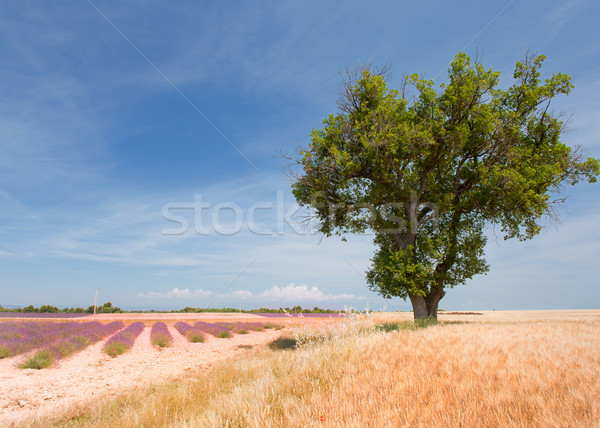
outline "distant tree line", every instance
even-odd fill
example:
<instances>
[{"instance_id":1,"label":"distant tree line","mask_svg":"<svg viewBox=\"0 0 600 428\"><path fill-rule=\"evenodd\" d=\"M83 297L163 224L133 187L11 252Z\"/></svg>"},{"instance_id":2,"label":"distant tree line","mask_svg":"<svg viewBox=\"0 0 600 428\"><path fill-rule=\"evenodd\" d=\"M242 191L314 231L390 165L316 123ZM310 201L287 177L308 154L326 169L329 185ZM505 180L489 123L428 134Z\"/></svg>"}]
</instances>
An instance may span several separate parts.
<instances>
[{"instance_id":1,"label":"distant tree line","mask_svg":"<svg viewBox=\"0 0 600 428\"><path fill-rule=\"evenodd\" d=\"M299 304L298 306L275 309L262 307L258 309L244 310L233 308L202 308L186 307L180 310L163 311L151 310L137 310L132 312L153 313L167 312L176 313L200 313L204 312L239 313L286 313L337 313L339 310L326 309L315 307L313 309L303 308ZM90 306L86 309L80 307L72 308L66 307L62 309L52 305L43 305L39 307L35 307L30 305L22 308L5 308L0 305L0 312L33 313L94 313L94 306ZM110 301L96 307L96 313L119 313L130 312L114 306Z\"/></svg>"},{"instance_id":2,"label":"distant tree line","mask_svg":"<svg viewBox=\"0 0 600 428\"><path fill-rule=\"evenodd\" d=\"M43 305L39 307L35 307L32 305L21 308L5 308L0 305L0 312L36 313L94 313L94 305L90 306L86 309L81 307L71 308L67 307L62 309L52 305ZM121 313L125 311L117 307L113 306L110 301L96 307L96 313Z\"/></svg>"},{"instance_id":3,"label":"distant tree line","mask_svg":"<svg viewBox=\"0 0 600 428\"><path fill-rule=\"evenodd\" d=\"M183 309L178 311L174 310L170 312L177 313L188 313L211 312L231 312L254 313L286 313L284 312L293 313L337 313L339 310L327 309L323 309L315 306L313 309L303 308L299 304L298 306L275 309L269 308L263 308L247 310L242 310L234 308L200 308L186 307Z\"/></svg>"}]
</instances>

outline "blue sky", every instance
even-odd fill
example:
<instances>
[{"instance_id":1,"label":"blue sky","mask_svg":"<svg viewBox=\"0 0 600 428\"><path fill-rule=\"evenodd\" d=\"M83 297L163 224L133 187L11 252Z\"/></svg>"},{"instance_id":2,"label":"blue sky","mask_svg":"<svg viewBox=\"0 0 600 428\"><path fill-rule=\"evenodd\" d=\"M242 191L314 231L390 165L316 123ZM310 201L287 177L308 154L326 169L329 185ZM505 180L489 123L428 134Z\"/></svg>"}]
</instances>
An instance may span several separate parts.
<instances>
[{"instance_id":1,"label":"blue sky","mask_svg":"<svg viewBox=\"0 0 600 428\"><path fill-rule=\"evenodd\" d=\"M571 119L565 142L584 145L591 156L600 157L600 108L597 101L600 90L600 6L596 1L384 2L198 2L99 1L5 2L0 6L0 226L0 305L89 306L97 289L100 299L125 308L177 309L186 306L275 307L292 305L407 310L410 306L399 299L385 300L367 289L362 273L368 268L373 250L370 236L351 236L345 244L336 238L322 238L298 228L294 200L281 168L286 163L272 154L308 144L310 131L333 111L340 88L340 72L359 63L392 64L392 86L404 75L417 72L442 84L448 64L459 50L482 57L483 64L502 72L502 85L509 85L514 63L530 51L546 54L545 73L570 73L576 87L570 96L555 100L553 108ZM548 226L533 242L505 242L490 229L486 253L492 271L448 292L440 307L447 309L599 308L600 302L599 272L600 236L598 225L600 186L583 184L566 190L570 197L561 212L562 224ZM188 223L187 233L178 223L174 215Z\"/></svg>"}]
</instances>

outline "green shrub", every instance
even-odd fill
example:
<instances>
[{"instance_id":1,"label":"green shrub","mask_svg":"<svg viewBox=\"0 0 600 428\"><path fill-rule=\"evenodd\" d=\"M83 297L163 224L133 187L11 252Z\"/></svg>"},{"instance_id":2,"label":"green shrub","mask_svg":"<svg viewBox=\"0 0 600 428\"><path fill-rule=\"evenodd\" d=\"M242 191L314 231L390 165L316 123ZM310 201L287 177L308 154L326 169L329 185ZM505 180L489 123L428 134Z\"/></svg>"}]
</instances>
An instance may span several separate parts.
<instances>
[{"instance_id":1,"label":"green shrub","mask_svg":"<svg viewBox=\"0 0 600 428\"><path fill-rule=\"evenodd\" d=\"M32 356L27 359L19 365L20 368L25 369L40 369L45 368L51 365L53 361L53 359L49 351L38 351Z\"/></svg>"},{"instance_id":2,"label":"green shrub","mask_svg":"<svg viewBox=\"0 0 600 428\"><path fill-rule=\"evenodd\" d=\"M271 323L265 323L264 325L264 329L270 329L281 330L282 328L282 326L277 324Z\"/></svg>"},{"instance_id":3,"label":"green shrub","mask_svg":"<svg viewBox=\"0 0 600 428\"><path fill-rule=\"evenodd\" d=\"M105 346L104 351L106 353L113 358L126 352L129 348L125 343L120 342L116 341L116 342L111 343L107 346Z\"/></svg>"},{"instance_id":4,"label":"green shrub","mask_svg":"<svg viewBox=\"0 0 600 428\"><path fill-rule=\"evenodd\" d=\"M188 335L188 337L189 341L193 343L203 343L205 340L205 336L200 333L192 333Z\"/></svg>"},{"instance_id":5,"label":"green shrub","mask_svg":"<svg viewBox=\"0 0 600 428\"><path fill-rule=\"evenodd\" d=\"M172 341L171 338L165 335L156 335L152 337L152 343L157 346L162 347L168 347L170 346Z\"/></svg>"},{"instance_id":6,"label":"green shrub","mask_svg":"<svg viewBox=\"0 0 600 428\"><path fill-rule=\"evenodd\" d=\"M291 337L280 337L267 344L270 349L276 350L295 349L297 345L297 340Z\"/></svg>"},{"instance_id":7,"label":"green shrub","mask_svg":"<svg viewBox=\"0 0 600 428\"><path fill-rule=\"evenodd\" d=\"M389 322L378 325L374 328L378 331L389 332L399 330L414 330L431 326L437 324L437 320L430 318L418 320L413 321L393 322Z\"/></svg>"},{"instance_id":8,"label":"green shrub","mask_svg":"<svg viewBox=\"0 0 600 428\"><path fill-rule=\"evenodd\" d=\"M9 348L6 346L0 345L0 359L8 357L10 354Z\"/></svg>"}]
</instances>

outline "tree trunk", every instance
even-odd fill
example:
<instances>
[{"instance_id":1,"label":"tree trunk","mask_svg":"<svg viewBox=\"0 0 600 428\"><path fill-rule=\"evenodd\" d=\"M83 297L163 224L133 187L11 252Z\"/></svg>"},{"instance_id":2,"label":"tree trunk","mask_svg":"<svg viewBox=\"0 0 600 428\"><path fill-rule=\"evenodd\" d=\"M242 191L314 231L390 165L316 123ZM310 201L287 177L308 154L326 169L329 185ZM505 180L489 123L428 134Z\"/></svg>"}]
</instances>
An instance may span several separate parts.
<instances>
[{"instance_id":1,"label":"tree trunk","mask_svg":"<svg viewBox=\"0 0 600 428\"><path fill-rule=\"evenodd\" d=\"M418 295L409 295L413 308L415 322L417 320L424 319L428 318L429 314L428 313L428 309L426 304L425 297Z\"/></svg>"},{"instance_id":2,"label":"tree trunk","mask_svg":"<svg viewBox=\"0 0 600 428\"><path fill-rule=\"evenodd\" d=\"M442 286L431 291L429 295L425 298L428 314L428 316L433 319L437 320L437 314L439 302L444 296L446 294Z\"/></svg>"},{"instance_id":3,"label":"tree trunk","mask_svg":"<svg viewBox=\"0 0 600 428\"><path fill-rule=\"evenodd\" d=\"M444 289L432 291L427 297L416 295L409 295L413 309L415 321L430 318L437 321L437 314L439 302L445 294Z\"/></svg>"}]
</instances>

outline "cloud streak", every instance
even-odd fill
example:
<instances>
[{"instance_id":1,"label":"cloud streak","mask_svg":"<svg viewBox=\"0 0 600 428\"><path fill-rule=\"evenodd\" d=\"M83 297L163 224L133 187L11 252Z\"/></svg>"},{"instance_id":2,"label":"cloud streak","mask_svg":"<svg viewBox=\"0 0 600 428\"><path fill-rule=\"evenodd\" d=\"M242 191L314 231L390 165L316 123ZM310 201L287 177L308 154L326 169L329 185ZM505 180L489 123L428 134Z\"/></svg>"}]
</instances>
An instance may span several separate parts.
<instances>
[{"instance_id":1,"label":"cloud streak","mask_svg":"<svg viewBox=\"0 0 600 428\"><path fill-rule=\"evenodd\" d=\"M169 291L163 292L151 291L147 293L142 293L138 294L138 297L147 297L153 299L160 299L164 298L168 299L179 298L177 299L188 298L207 298L212 295L211 291L200 289L192 290L188 289L190 288L180 289L176 287Z\"/></svg>"},{"instance_id":2,"label":"cloud streak","mask_svg":"<svg viewBox=\"0 0 600 428\"><path fill-rule=\"evenodd\" d=\"M352 294L343 293L334 295L335 294L326 294L316 286L310 287L303 285L297 286L293 284L284 287L280 287L276 285L269 289L264 291L256 297L270 301L303 302L310 301L319 302L323 302L340 301L354 299L357 297Z\"/></svg>"}]
</instances>

